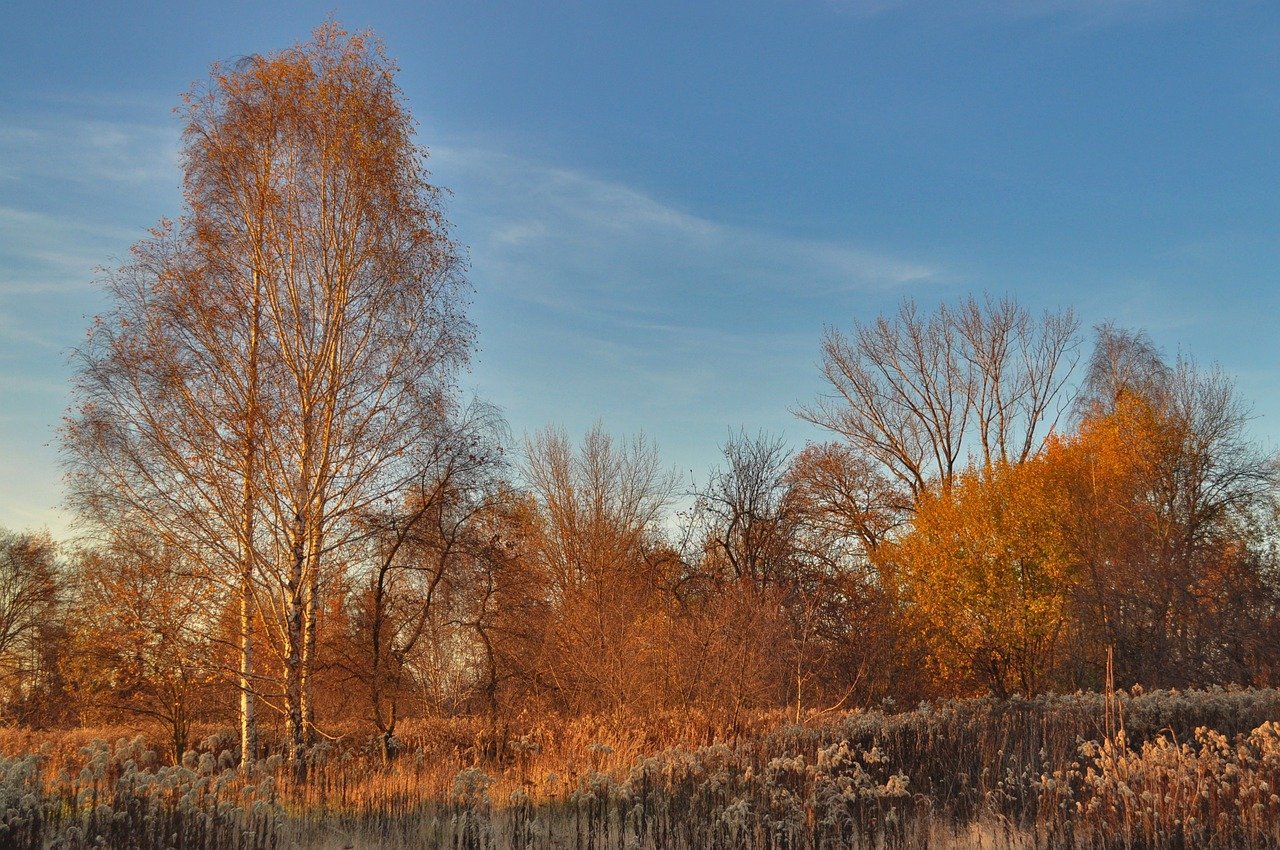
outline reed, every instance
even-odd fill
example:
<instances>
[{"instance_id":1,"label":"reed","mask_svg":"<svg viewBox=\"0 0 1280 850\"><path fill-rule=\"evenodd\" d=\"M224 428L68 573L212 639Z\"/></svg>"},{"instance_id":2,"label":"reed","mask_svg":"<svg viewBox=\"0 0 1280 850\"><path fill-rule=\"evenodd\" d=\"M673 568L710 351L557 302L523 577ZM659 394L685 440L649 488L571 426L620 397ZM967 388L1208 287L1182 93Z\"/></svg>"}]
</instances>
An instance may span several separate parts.
<instances>
[{"instance_id":1,"label":"reed","mask_svg":"<svg viewBox=\"0 0 1280 850\"><path fill-rule=\"evenodd\" d=\"M780 712L725 721L706 716L541 720L497 730L473 717L407 723L398 758L386 765L376 741L353 732L309 752L305 783L277 755L248 765L235 764L230 734L214 730L177 764L166 764L154 734L119 735L113 745L85 730L62 732L3 731L0 748L0 848L335 848L397 847L502 848L759 848L797 850L828 848L1277 848L1280 842L1280 690L1216 690L1119 694L1112 697L1123 724L1108 735L1108 697L1098 694L947 701L903 711L880 710L809 716L800 723Z\"/></svg>"}]
</instances>

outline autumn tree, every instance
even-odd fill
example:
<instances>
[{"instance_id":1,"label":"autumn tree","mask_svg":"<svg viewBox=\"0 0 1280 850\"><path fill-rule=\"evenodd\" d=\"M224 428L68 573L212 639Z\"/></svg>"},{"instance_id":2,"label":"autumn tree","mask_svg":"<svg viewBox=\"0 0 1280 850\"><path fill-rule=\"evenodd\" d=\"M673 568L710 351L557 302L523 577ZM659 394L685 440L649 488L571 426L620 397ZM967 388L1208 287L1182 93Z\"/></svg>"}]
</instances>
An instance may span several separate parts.
<instances>
[{"instance_id":1,"label":"autumn tree","mask_svg":"<svg viewBox=\"0 0 1280 850\"><path fill-rule=\"evenodd\" d=\"M949 504L951 490L967 477L999 476L1036 456L1071 406L1070 380L1079 346L1078 322L1069 310L1035 315L1012 299L985 298L969 298L925 314L913 301L904 301L895 314L856 324L851 335L829 328L823 343L823 374L831 391L797 413L803 418L838 435L839 441L808 446L797 459L794 482L805 501L814 537L826 541L813 551L863 568L863 579L847 589L866 614L859 643L879 648L874 656L912 659L898 612L908 601L895 597L903 587L878 575L888 562L880 551L912 529L916 512L926 505L936 514ZM931 548L923 536L915 536L913 553L902 549L894 557L911 562ZM986 677L1006 688L1008 659L988 653L999 672ZM956 494L969 499L976 486L970 479ZM969 645L960 654L986 651Z\"/></svg>"},{"instance_id":2,"label":"autumn tree","mask_svg":"<svg viewBox=\"0 0 1280 850\"><path fill-rule=\"evenodd\" d=\"M186 97L183 159L186 214L134 247L134 261L106 280L112 309L96 321L79 356L76 402L66 429L72 496L86 518L105 528L126 513L190 559L241 602L242 752L252 753L252 696L262 678L251 644L253 618L264 618L272 636L293 758L299 758L313 728L313 673L324 585L342 570L342 554L360 534L356 520L373 504L397 500L414 477L411 448L427 437L442 415L454 371L466 362L471 334L461 311L462 265L412 137L414 128L379 42L327 23L308 42L274 55L250 57L231 68L215 66L209 80Z\"/></svg>"},{"instance_id":3,"label":"autumn tree","mask_svg":"<svg viewBox=\"0 0 1280 850\"><path fill-rule=\"evenodd\" d=\"M60 580L57 548L48 534L16 533L0 530L0 672L6 685L6 700L14 713L25 714L20 707L31 701L34 690L38 688L43 658L41 648L59 629Z\"/></svg>"},{"instance_id":4,"label":"autumn tree","mask_svg":"<svg viewBox=\"0 0 1280 850\"><path fill-rule=\"evenodd\" d=\"M1075 580L1073 561L1066 555L1056 525L1060 505L1048 476L1049 465L1043 457L1017 464L1003 464L966 473L941 490L921 494L908 534L878 550L876 557L886 581L900 589L904 614L926 646L931 666L944 692L955 694L987 690L1003 698L1015 692L1031 696L1058 684L1070 616L1069 604Z\"/></svg>"},{"instance_id":5,"label":"autumn tree","mask_svg":"<svg viewBox=\"0 0 1280 850\"><path fill-rule=\"evenodd\" d=\"M476 586L481 568L474 562L492 557L493 534L484 518L500 497L505 466L502 437L505 427L494 409L476 403L456 417L443 418L436 432L412 448L415 474L397 506L371 506L360 521L366 532L353 578L352 630L345 666L367 691L370 717L382 739L384 758L394 757L394 738L404 696L436 680L442 672L467 660L458 645L473 639L467 626L475 617L470 608L487 590Z\"/></svg>"},{"instance_id":6,"label":"autumn tree","mask_svg":"<svg viewBox=\"0 0 1280 850\"><path fill-rule=\"evenodd\" d=\"M560 705L576 710L623 710L647 695L638 688L635 674L648 654L647 618L654 617L670 579L668 548L661 539L662 512L674 494L674 477L663 468L655 447L640 437L617 442L597 423L575 449L562 430L546 429L526 441L522 475L539 508L538 531L529 548L547 582L548 618L542 632L541 673Z\"/></svg>"},{"instance_id":7,"label":"autumn tree","mask_svg":"<svg viewBox=\"0 0 1280 850\"><path fill-rule=\"evenodd\" d=\"M475 519L479 538L485 544L467 560L468 601L461 621L472 634L477 651L472 655L478 707L492 723L539 704L554 692L546 663L549 625L553 622L554 605L548 564L538 556L543 544L543 529L538 502L532 494L507 482L501 484Z\"/></svg>"},{"instance_id":8,"label":"autumn tree","mask_svg":"<svg viewBox=\"0 0 1280 850\"><path fill-rule=\"evenodd\" d=\"M1043 450L1021 464L975 469L918 499L908 532L875 552L884 579L902 590L903 613L918 629L944 690L955 692L980 685L997 693L1101 686L1108 654L1113 656L1117 683L1169 687L1261 681L1277 661L1271 636L1280 602L1275 567L1276 499L1280 484L1276 461L1246 436L1247 412L1220 371L1200 369L1186 360L1166 366L1143 336L1105 326L1081 396L1087 402L1076 432L1052 437Z\"/></svg>"},{"instance_id":9,"label":"autumn tree","mask_svg":"<svg viewBox=\"0 0 1280 850\"><path fill-rule=\"evenodd\" d=\"M75 637L74 660L77 684L85 702L85 716L108 721L140 718L162 724L169 732L170 756L176 764L191 744L192 725L207 716L214 683L219 677L212 650L214 595L211 585L189 569L175 549L140 532L120 530L106 546L80 552L76 560L75 606L68 616Z\"/></svg>"},{"instance_id":10,"label":"autumn tree","mask_svg":"<svg viewBox=\"0 0 1280 850\"><path fill-rule=\"evenodd\" d=\"M834 686L824 698L849 704L866 704L891 695L913 702L928 694L918 673L923 664L920 646L902 615L897 587L881 579L875 557L881 546L894 540L902 532L913 507L876 462L845 442L809 443L794 457L787 472L787 483L803 520L799 540L805 557L820 567L813 571L824 577L827 601L820 621L825 681Z\"/></svg>"},{"instance_id":11,"label":"autumn tree","mask_svg":"<svg viewBox=\"0 0 1280 850\"><path fill-rule=\"evenodd\" d=\"M1082 644L1090 646L1094 670L1107 645L1114 648L1118 681L1179 687L1219 681L1248 681L1274 662L1275 652L1264 635L1278 608L1274 554L1268 546L1277 528L1276 507L1280 486L1280 464L1247 435L1249 412L1222 371L1202 368L1184 358L1168 366L1144 335L1104 325L1087 375L1078 436L1058 453L1067 505L1063 508L1065 538L1083 571L1077 602Z\"/></svg>"},{"instance_id":12,"label":"autumn tree","mask_svg":"<svg viewBox=\"0 0 1280 850\"><path fill-rule=\"evenodd\" d=\"M830 546L853 544L852 556L866 558L904 524L912 505L876 463L847 442L809 443L795 458L787 475L804 505L809 523L828 540Z\"/></svg>"}]
</instances>

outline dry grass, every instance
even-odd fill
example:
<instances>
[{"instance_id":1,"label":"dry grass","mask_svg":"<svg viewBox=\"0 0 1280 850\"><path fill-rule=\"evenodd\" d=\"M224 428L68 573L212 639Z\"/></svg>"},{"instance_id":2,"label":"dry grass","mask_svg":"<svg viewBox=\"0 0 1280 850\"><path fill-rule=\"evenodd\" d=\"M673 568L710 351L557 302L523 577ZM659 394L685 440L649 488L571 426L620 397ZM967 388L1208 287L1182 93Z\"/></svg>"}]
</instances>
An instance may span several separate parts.
<instances>
[{"instance_id":1,"label":"dry grass","mask_svg":"<svg viewBox=\"0 0 1280 850\"><path fill-rule=\"evenodd\" d=\"M706 717L655 717L642 724L607 718L531 723L503 732L472 718L418 722L405 727L400 758L385 767L373 742L353 734L313 750L306 784L293 784L288 766L274 758L237 770L228 734L214 732L178 766L166 766L146 735L118 735L115 745L103 744L104 730L40 733L12 729L1 734L0 847L171 847L739 848L915 847L1275 848L1280 840L1280 690L1214 690L1123 696L1125 737L1106 739L1102 695L948 702L895 713L876 711L817 716L793 725L780 712L720 723Z\"/></svg>"}]
</instances>

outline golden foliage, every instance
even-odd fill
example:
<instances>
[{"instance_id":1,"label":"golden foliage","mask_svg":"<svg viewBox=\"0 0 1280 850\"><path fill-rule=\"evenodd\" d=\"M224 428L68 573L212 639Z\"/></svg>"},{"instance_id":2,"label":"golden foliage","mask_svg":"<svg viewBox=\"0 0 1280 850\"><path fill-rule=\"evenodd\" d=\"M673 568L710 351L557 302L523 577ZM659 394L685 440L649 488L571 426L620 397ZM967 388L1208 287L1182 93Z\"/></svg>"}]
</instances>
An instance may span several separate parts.
<instances>
[{"instance_id":1,"label":"golden foliage","mask_svg":"<svg viewBox=\"0 0 1280 850\"><path fill-rule=\"evenodd\" d=\"M922 494L910 534L880 550L877 558L888 580L897 586L928 647L936 675L960 692L989 687L1000 696L1015 692L1033 694L1045 688L1061 653L1074 566L1061 545L1051 460L1040 458L1017 465L999 465L985 471L969 471L944 491Z\"/></svg>"}]
</instances>

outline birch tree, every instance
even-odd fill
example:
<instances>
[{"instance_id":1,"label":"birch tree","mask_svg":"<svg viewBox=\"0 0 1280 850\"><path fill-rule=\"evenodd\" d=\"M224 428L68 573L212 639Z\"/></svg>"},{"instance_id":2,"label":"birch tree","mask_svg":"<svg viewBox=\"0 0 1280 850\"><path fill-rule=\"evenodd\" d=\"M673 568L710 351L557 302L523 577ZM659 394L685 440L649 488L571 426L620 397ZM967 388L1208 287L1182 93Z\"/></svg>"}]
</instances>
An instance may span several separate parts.
<instances>
[{"instance_id":1,"label":"birch tree","mask_svg":"<svg viewBox=\"0 0 1280 850\"><path fill-rule=\"evenodd\" d=\"M414 125L393 78L396 69L373 36L347 33L331 21L316 30L311 41L270 56L252 56L229 68L215 65L208 81L191 89L184 101L184 215L134 247L134 261L106 279L113 308L95 321L79 357L76 403L66 429L73 497L88 518L102 524L126 513L205 566L208 576L236 595L240 608L241 751L253 752L253 696L264 676L252 645L252 618L262 616L271 635L292 757L299 760L314 727L313 678L321 597L359 529L354 519L371 505L394 499L413 477L411 448L432 429L448 407L452 378L467 360L472 333L463 313L462 263L413 137Z\"/></svg>"}]
</instances>

